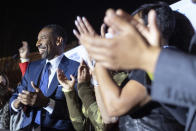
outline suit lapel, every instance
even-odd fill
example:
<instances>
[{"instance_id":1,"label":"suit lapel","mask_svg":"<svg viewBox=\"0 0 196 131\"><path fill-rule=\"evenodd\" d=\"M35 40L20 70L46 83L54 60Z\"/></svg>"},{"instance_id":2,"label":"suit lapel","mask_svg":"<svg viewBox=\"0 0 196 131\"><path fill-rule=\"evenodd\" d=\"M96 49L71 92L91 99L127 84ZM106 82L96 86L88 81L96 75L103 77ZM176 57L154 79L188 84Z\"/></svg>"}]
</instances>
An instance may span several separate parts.
<instances>
[{"instance_id":1,"label":"suit lapel","mask_svg":"<svg viewBox=\"0 0 196 131\"><path fill-rule=\"evenodd\" d=\"M49 97L53 94L57 87L59 83L57 77L57 75L56 72L52 80L48 90L46 94L47 97ZM67 68L68 62L69 62L67 57L63 56L63 57L60 63L58 68L64 71L64 74L67 70Z\"/></svg>"},{"instance_id":2,"label":"suit lapel","mask_svg":"<svg viewBox=\"0 0 196 131\"><path fill-rule=\"evenodd\" d=\"M46 62L46 60L42 60L40 63L40 65L38 65L36 69L34 71L34 77L33 75L32 80L36 86L39 86L39 82L42 71ZM33 87L32 90L34 91Z\"/></svg>"}]
</instances>

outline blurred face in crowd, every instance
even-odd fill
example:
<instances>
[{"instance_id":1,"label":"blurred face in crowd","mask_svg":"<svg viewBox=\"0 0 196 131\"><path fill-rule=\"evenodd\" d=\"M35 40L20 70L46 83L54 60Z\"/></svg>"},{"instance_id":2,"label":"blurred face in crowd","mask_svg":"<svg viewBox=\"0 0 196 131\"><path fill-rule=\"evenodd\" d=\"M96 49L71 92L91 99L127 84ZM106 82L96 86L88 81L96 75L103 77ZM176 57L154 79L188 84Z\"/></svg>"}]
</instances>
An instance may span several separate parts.
<instances>
[{"instance_id":1,"label":"blurred face in crowd","mask_svg":"<svg viewBox=\"0 0 196 131\"><path fill-rule=\"evenodd\" d=\"M2 75L0 75L0 96L5 95L7 91L8 91L6 78Z\"/></svg>"},{"instance_id":2,"label":"blurred face in crowd","mask_svg":"<svg viewBox=\"0 0 196 131\"><path fill-rule=\"evenodd\" d=\"M5 86L6 84L6 80L1 74L0 77L0 84L1 86Z\"/></svg>"},{"instance_id":3,"label":"blurred face in crowd","mask_svg":"<svg viewBox=\"0 0 196 131\"><path fill-rule=\"evenodd\" d=\"M39 32L38 37L38 39L36 44L36 48L37 46L40 54L41 54L42 58L45 58L50 60L51 59L52 59L56 56L57 52L56 38L52 32L52 30L48 28L44 28Z\"/></svg>"}]
</instances>

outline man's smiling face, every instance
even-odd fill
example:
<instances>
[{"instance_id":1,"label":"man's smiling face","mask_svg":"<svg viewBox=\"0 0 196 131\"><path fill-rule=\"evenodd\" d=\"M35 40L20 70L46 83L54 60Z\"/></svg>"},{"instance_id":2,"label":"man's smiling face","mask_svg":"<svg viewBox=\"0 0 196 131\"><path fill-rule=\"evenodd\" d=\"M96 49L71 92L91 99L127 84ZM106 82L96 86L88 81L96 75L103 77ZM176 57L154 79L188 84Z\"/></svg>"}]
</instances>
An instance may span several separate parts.
<instances>
[{"instance_id":1,"label":"man's smiling face","mask_svg":"<svg viewBox=\"0 0 196 131\"><path fill-rule=\"evenodd\" d=\"M37 46L40 54L41 54L42 58L45 58L50 60L51 59L55 57L56 53L56 38L53 34L51 29L47 28L45 28L41 30L38 35L38 39L36 44L36 48Z\"/></svg>"}]
</instances>

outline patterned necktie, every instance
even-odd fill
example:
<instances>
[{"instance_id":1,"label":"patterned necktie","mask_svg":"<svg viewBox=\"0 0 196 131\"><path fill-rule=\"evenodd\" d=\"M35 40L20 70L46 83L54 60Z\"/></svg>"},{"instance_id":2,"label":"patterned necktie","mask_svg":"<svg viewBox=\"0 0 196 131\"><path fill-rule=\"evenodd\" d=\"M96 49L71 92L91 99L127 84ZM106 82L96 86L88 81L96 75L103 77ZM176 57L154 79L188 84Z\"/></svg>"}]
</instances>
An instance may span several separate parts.
<instances>
[{"instance_id":1,"label":"patterned necktie","mask_svg":"<svg viewBox=\"0 0 196 131\"><path fill-rule=\"evenodd\" d=\"M51 64L48 62L45 67L42 73L42 74L40 82L40 88L43 94L46 96L46 95L48 88L49 74ZM41 112L42 111L38 110L36 115L35 122L40 125Z\"/></svg>"}]
</instances>

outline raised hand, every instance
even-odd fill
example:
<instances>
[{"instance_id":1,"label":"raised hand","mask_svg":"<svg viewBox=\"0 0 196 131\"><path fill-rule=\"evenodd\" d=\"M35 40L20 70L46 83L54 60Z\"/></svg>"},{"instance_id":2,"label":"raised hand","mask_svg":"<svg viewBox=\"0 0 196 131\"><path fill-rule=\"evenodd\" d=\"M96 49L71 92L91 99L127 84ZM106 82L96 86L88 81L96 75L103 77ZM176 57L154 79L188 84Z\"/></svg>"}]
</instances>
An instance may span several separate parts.
<instances>
[{"instance_id":1,"label":"raised hand","mask_svg":"<svg viewBox=\"0 0 196 131\"><path fill-rule=\"evenodd\" d=\"M80 64L80 66L78 68L78 83L89 82L91 78L89 71L89 69L87 65L83 60Z\"/></svg>"},{"instance_id":2,"label":"raised hand","mask_svg":"<svg viewBox=\"0 0 196 131\"><path fill-rule=\"evenodd\" d=\"M82 17L82 18L78 16L77 19L76 21L75 19L75 24L78 30L77 32L74 28L73 32L74 34L78 39L79 40L80 40L80 36L83 34L86 34L87 36L87 34L91 36L98 36L98 35L88 21L85 17Z\"/></svg>"},{"instance_id":3,"label":"raised hand","mask_svg":"<svg viewBox=\"0 0 196 131\"><path fill-rule=\"evenodd\" d=\"M73 75L70 75L71 80L68 80L66 76L65 76L63 71L59 69L57 71L57 78L59 82L63 87L63 90L73 90L74 88L75 83L75 79Z\"/></svg>"},{"instance_id":4,"label":"raised hand","mask_svg":"<svg viewBox=\"0 0 196 131\"><path fill-rule=\"evenodd\" d=\"M120 9L116 11L116 14L122 18L120 19L123 19L127 21L131 24L135 26L136 28L143 36L148 42L150 45L155 46L160 46L161 42L163 42L163 40L161 36L161 34L157 25L156 20L156 12L153 10L150 11L148 15L148 24L147 26L142 22L138 20L135 19L135 17L137 14L134 16L133 17L129 15L129 14L124 11ZM140 18L138 19L143 19L141 18Z\"/></svg>"},{"instance_id":5,"label":"raised hand","mask_svg":"<svg viewBox=\"0 0 196 131\"><path fill-rule=\"evenodd\" d=\"M98 37L92 37L88 35L83 34L81 37L81 43L84 45L88 52L90 56L105 67L111 69L142 69L147 66L150 67L150 72L154 72L153 71L155 64L149 64L149 59L150 57L153 62L152 63L157 60L160 50L158 47L156 51L148 45L148 44L141 34L135 27L135 25L130 23L127 19L123 19L121 16L117 15L115 11L111 9L107 11L104 21L108 26L118 31L118 35L111 39L107 39ZM156 55L151 55L155 52Z\"/></svg>"},{"instance_id":6,"label":"raised hand","mask_svg":"<svg viewBox=\"0 0 196 131\"><path fill-rule=\"evenodd\" d=\"M19 48L19 52L20 58L27 59L29 58L29 51L28 42L26 41L22 41L23 46Z\"/></svg>"}]
</instances>

